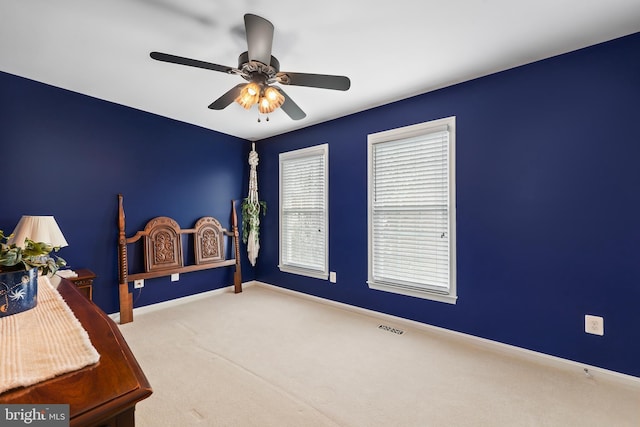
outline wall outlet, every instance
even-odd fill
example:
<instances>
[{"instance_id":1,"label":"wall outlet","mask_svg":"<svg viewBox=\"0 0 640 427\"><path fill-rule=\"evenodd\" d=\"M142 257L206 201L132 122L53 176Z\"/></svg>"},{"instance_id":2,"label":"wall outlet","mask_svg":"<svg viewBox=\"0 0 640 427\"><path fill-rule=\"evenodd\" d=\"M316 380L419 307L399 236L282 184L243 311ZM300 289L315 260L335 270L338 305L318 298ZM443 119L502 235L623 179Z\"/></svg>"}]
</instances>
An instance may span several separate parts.
<instances>
[{"instance_id":1,"label":"wall outlet","mask_svg":"<svg viewBox=\"0 0 640 427\"><path fill-rule=\"evenodd\" d=\"M134 281L134 289L144 288L144 279L139 279Z\"/></svg>"},{"instance_id":2,"label":"wall outlet","mask_svg":"<svg viewBox=\"0 0 640 427\"><path fill-rule=\"evenodd\" d=\"M585 315L585 332L591 334L603 336L604 334L604 321L603 317L591 315Z\"/></svg>"},{"instance_id":3,"label":"wall outlet","mask_svg":"<svg viewBox=\"0 0 640 427\"><path fill-rule=\"evenodd\" d=\"M332 283L336 283L337 279L336 274L336 272L330 272L329 277L329 281Z\"/></svg>"},{"instance_id":4,"label":"wall outlet","mask_svg":"<svg viewBox=\"0 0 640 427\"><path fill-rule=\"evenodd\" d=\"M171 274L171 281L174 282L179 281L179 273L175 273Z\"/></svg>"}]
</instances>

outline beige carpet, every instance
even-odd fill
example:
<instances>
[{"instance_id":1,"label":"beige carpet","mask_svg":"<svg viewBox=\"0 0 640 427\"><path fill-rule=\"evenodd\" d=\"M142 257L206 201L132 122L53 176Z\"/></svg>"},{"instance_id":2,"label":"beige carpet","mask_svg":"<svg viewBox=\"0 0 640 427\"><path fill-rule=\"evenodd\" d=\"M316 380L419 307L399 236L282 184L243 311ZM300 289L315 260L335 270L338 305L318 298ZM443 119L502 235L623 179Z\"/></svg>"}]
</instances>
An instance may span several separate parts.
<instances>
[{"instance_id":1,"label":"beige carpet","mask_svg":"<svg viewBox=\"0 0 640 427\"><path fill-rule=\"evenodd\" d=\"M136 315L134 322L120 327L154 388L154 395L138 404L136 414L138 427L187 426L367 426L448 426L582 426L640 426L640 389L608 382L595 375L591 379L578 369L569 371L547 367L418 329L382 322L378 319L318 303L260 286L250 286L240 295L225 293L160 310ZM381 323L405 331L401 334L379 328Z\"/></svg>"}]
</instances>

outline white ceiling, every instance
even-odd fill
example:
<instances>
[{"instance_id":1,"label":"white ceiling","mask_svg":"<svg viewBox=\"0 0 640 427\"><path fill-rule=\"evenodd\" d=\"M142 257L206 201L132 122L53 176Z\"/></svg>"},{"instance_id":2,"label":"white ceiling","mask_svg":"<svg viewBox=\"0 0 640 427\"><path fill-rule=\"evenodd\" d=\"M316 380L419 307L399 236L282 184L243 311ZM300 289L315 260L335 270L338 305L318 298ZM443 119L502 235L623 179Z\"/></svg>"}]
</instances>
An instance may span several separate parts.
<instances>
[{"instance_id":1,"label":"white ceiling","mask_svg":"<svg viewBox=\"0 0 640 427\"><path fill-rule=\"evenodd\" d=\"M0 70L91 96L251 140L256 140L283 133L439 88L640 31L640 0L361 0L326 0L311 2L297 0L0 0ZM275 24L273 55L279 59L282 71L345 75L351 78L351 87L347 92L288 86L285 91L308 114L304 120L293 121L280 109L270 115L270 121L258 123L256 106L248 112L235 103L220 112L206 108L211 102L243 80L238 76L156 61L149 58L149 52L158 51L234 67L239 54L246 50L243 16L246 12L260 15Z\"/></svg>"}]
</instances>

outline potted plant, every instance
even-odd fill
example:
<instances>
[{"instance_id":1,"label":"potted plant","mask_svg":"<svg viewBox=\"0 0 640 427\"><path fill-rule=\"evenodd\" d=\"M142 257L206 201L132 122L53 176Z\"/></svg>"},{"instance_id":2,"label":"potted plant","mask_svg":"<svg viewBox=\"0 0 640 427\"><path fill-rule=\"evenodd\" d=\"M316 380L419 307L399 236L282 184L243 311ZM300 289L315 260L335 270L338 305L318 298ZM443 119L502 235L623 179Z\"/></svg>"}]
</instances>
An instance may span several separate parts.
<instances>
[{"instance_id":1,"label":"potted plant","mask_svg":"<svg viewBox=\"0 0 640 427\"><path fill-rule=\"evenodd\" d=\"M51 255L51 251L56 251L60 248L41 242L35 242L29 239L25 239L24 248L8 242L12 236L5 236L4 232L0 229L0 317L6 316L28 310L36 306L37 302L37 282L38 274L53 275L58 269L67 264L63 258Z\"/></svg>"},{"instance_id":2,"label":"potted plant","mask_svg":"<svg viewBox=\"0 0 640 427\"><path fill-rule=\"evenodd\" d=\"M266 214L267 206L265 201L252 201L250 197L246 197L241 204L242 220L242 240L246 245L248 242L249 257L251 264L254 265L257 257L257 253L259 249L259 244L260 212L264 217Z\"/></svg>"}]
</instances>

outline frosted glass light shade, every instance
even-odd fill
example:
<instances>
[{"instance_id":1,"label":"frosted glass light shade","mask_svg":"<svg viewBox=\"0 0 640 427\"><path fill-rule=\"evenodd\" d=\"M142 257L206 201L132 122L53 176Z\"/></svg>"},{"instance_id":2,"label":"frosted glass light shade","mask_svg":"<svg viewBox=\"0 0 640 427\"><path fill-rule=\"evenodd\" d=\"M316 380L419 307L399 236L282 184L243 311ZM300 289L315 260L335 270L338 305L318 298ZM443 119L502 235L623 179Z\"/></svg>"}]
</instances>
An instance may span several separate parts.
<instances>
[{"instance_id":1,"label":"frosted glass light shade","mask_svg":"<svg viewBox=\"0 0 640 427\"><path fill-rule=\"evenodd\" d=\"M8 241L9 244L14 243L20 247L24 247L24 240L29 239L35 242L41 242L50 244L55 247L62 247L69 246L58 225L53 216L30 216L24 215L20 220L13 232L13 238Z\"/></svg>"},{"instance_id":2,"label":"frosted glass light shade","mask_svg":"<svg viewBox=\"0 0 640 427\"><path fill-rule=\"evenodd\" d=\"M239 96L234 100L239 104L245 109L249 109L258 102L261 89L259 85L253 82L250 82L243 87Z\"/></svg>"}]
</instances>

